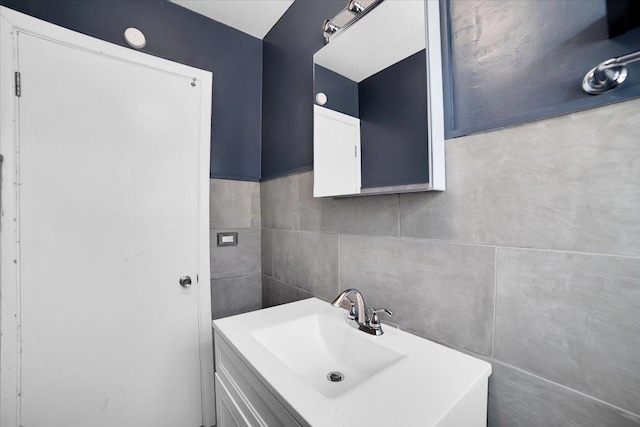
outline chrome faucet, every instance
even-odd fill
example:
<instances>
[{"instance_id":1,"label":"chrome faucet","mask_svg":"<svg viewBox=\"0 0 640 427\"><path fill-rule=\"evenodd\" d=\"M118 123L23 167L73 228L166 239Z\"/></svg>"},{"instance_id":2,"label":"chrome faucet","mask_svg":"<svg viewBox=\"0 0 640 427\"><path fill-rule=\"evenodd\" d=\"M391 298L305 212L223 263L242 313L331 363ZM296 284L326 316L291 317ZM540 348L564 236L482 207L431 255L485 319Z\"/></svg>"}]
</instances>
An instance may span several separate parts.
<instances>
[{"instance_id":1,"label":"chrome faucet","mask_svg":"<svg viewBox=\"0 0 640 427\"><path fill-rule=\"evenodd\" d=\"M364 332L375 335L383 335L382 325L379 318L378 313L383 312L393 317L393 312L385 308L379 309L368 309L362 295L357 289L349 288L342 292L331 304L336 307L340 307L343 302L346 298L350 303L350 307L348 317L348 323L352 326ZM355 298L355 302L350 297L352 294Z\"/></svg>"}]
</instances>

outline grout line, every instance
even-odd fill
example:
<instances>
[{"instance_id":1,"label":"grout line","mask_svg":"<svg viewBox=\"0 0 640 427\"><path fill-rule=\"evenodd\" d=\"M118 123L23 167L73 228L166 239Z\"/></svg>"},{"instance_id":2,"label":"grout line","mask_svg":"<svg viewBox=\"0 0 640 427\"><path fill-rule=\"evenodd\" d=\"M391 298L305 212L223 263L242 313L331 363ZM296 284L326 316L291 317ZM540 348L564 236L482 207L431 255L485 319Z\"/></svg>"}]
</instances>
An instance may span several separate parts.
<instances>
[{"instance_id":1,"label":"grout line","mask_svg":"<svg viewBox=\"0 0 640 427\"><path fill-rule=\"evenodd\" d=\"M311 234L330 235L338 235L342 233L340 233L333 231L315 231L305 230L283 229L269 229L271 230L284 232L297 233ZM355 236L368 237L365 235L353 235ZM371 236L374 237L389 237L387 236Z\"/></svg>"},{"instance_id":2,"label":"grout line","mask_svg":"<svg viewBox=\"0 0 640 427\"><path fill-rule=\"evenodd\" d=\"M491 353L491 357L493 357L495 353L495 347L496 325L497 299L498 299L497 281L498 269L498 248L496 245L494 255L494 291L493 310L492 333Z\"/></svg>"},{"instance_id":3,"label":"grout line","mask_svg":"<svg viewBox=\"0 0 640 427\"><path fill-rule=\"evenodd\" d=\"M337 292L340 293L342 288L341 275L341 236L342 235L338 234L338 281L337 285L338 289Z\"/></svg>"},{"instance_id":4,"label":"grout line","mask_svg":"<svg viewBox=\"0 0 640 427\"><path fill-rule=\"evenodd\" d=\"M579 390L574 389L564 385L530 372L524 370L520 368L505 362L493 358L489 358L494 362L519 372L533 377L544 382L552 384L567 391L580 395L588 399L590 399L615 409L619 411L637 418L640 418L640 415L625 409L596 397L587 394Z\"/></svg>"},{"instance_id":5,"label":"grout line","mask_svg":"<svg viewBox=\"0 0 640 427\"><path fill-rule=\"evenodd\" d=\"M246 227L219 227L211 228L210 226L209 230L212 231L225 231L244 230L259 230L262 228Z\"/></svg>"},{"instance_id":6,"label":"grout line","mask_svg":"<svg viewBox=\"0 0 640 427\"><path fill-rule=\"evenodd\" d=\"M271 229L263 228L262 231L269 230L265 235L271 235L266 239L269 244L267 250L270 255L270 263L269 270L273 275L274 260L273 262L274 256L274 252L276 229ZM261 249L263 244L262 235L263 233L261 231ZM261 262L264 255L261 251ZM263 269L261 269L263 275L266 275Z\"/></svg>"},{"instance_id":7,"label":"grout line","mask_svg":"<svg viewBox=\"0 0 640 427\"><path fill-rule=\"evenodd\" d=\"M472 355L479 358L486 359L490 359L491 357L485 354L456 345L428 335L417 331L408 327L400 325L405 332L411 333L411 334L427 340L461 352L467 354Z\"/></svg>"},{"instance_id":8,"label":"grout line","mask_svg":"<svg viewBox=\"0 0 640 427\"><path fill-rule=\"evenodd\" d=\"M548 379L527 371L498 359L449 343L417 332L412 329L404 327L404 331L410 333L419 337L436 343L486 361L490 363L495 363L517 371L523 374L531 376L541 381L552 384L567 391L572 392L620 411L631 416L640 418L640 415L585 393Z\"/></svg>"},{"instance_id":9,"label":"grout line","mask_svg":"<svg viewBox=\"0 0 640 427\"><path fill-rule=\"evenodd\" d=\"M276 277L270 276L265 274L264 276L266 276L275 281L279 283L296 289L306 293L314 297L319 298L311 292L309 291L296 286L283 281L275 278Z\"/></svg>"},{"instance_id":10,"label":"grout line","mask_svg":"<svg viewBox=\"0 0 640 427\"><path fill-rule=\"evenodd\" d=\"M295 186L296 199L297 217L297 230L299 231L301 230L300 199L300 191L299 178L301 174L296 174L294 178Z\"/></svg>"},{"instance_id":11,"label":"grout line","mask_svg":"<svg viewBox=\"0 0 640 427\"><path fill-rule=\"evenodd\" d=\"M402 235L401 220L401 213L400 200L400 196L399 194L395 196L397 196L398 204L398 237L401 237Z\"/></svg>"},{"instance_id":12,"label":"grout line","mask_svg":"<svg viewBox=\"0 0 640 427\"><path fill-rule=\"evenodd\" d=\"M593 252L585 252L568 250L541 248L536 248L516 246L499 245L493 244L456 241L405 236L378 235L357 233L339 233L332 231L320 231L298 230L272 228L273 230L296 231L311 233L330 234L338 234L350 236L354 236L376 238L383 238L430 242L454 245L470 246L496 248L500 248L535 251L587 255L635 259L640 259L640 255L632 255L612 254Z\"/></svg>"},{"instance_id":13,"label":"grout line","mask_svg":"<svg viewBox=\"0 0 640 427\"><path fill-rule=\"evenodd\" d=\"M258 275L262 275L262 271L261 270L257 270L257 271L244 274L242 274L231 276L219 277L215 278L211 277L209 281L221 280L237 278L242 277L252 276L258 274Z\"/></svg>"},{"instance_id":14,"label":"grout line","mask_svg":"<svg viewBox=\"0 0 640 427\"><path fill-rule=\"evenodd\" d=\"M271 274L273 274L274 270L274 264L275 242L276 238L275 237L276 231L271 232L270 243L270 249L269 247L270 255L270 259L271 257L270 264L271 264L270 269Z\"/></svg>"}]
</instances>

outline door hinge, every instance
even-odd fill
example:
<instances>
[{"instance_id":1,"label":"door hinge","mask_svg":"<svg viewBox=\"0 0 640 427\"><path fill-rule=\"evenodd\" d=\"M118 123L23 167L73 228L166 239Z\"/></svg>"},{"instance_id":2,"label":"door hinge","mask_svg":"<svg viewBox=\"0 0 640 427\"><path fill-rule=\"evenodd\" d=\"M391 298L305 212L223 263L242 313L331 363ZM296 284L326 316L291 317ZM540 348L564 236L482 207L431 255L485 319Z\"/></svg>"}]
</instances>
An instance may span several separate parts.
<instances>
[{"instance_id":1,"label":"door hinge","mask_svg":"<svg viewBox=\"0 0 640 427\"><path fill-rule=\"evenodd\" d=\"M21 95L21 73L16 71L15 74L15 95L18 97L22 96Z\"/></svg>"},{"instance_id":2,"label":"door hinge","mask_svg":"<svg viewBox=\"0 0 640 427\"><path fill-rule=\"evenodd\" d=\"M354 146L354 156L357 158L358 157L358 153L357 146Z\"/></svg>"}]
</instances>

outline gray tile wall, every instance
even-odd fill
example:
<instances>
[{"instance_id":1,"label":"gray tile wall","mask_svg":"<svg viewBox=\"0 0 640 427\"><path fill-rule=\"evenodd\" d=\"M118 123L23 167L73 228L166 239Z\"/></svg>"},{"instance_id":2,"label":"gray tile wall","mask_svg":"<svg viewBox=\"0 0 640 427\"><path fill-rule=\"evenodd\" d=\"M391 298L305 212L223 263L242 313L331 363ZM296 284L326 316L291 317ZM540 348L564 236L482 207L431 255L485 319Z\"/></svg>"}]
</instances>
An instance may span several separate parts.
<instances>
[{"instance_id":1,"label":"gray tile wall","mask_svg":"<svg viewBox=\"0 0 640 427\"><path fill-rule=\"evenodd\" d=\"M312 198L313 174L308 172L261 183L263 302L265 307L313 296L329 301L344 287L360 288L370 306L384 306L396 312L393 321L409 331L490 361L495 369L490 381L489 422L490 426L640 426L640 99L515 127L447 141L448 190L444 193L422 193L325 200Z\"/></svg>"},{"instance_id":2,"label":"gray tile wall","mask_svg":"<svg viewBox=\"0 0 640 427\"><path fill-rule=\"evenodd\" d=\"M260 189L260 184L255 182L210 179L210 246L212 315L214 319L260 309L262 305L262 285ZM217 247L217 233L223 231L238 231L238 246Z\"/></svg>"}]
</instances>

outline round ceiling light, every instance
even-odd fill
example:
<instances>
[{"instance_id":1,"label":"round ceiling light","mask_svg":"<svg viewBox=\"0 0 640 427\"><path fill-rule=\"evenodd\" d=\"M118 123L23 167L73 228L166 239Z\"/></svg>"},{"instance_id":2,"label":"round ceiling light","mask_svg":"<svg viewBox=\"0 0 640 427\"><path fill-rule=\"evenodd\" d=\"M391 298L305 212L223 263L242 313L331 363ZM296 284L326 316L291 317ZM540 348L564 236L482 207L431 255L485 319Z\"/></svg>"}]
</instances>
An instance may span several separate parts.
<instances>
[{"instance_id":1,"label":"round ceiling light","mask_svg":"<svg viewBox=\"0 0 640 427\"><path fill-rule=\"evenodd\" d=\"M125 30L124 35L125 40L128 45L136 49L141 49L145 47L146 43L146 39L144 35L141 31L136 28L130 27Z\"/></svg>"}]
</instances>

